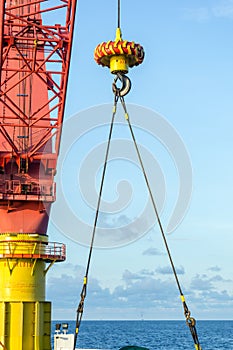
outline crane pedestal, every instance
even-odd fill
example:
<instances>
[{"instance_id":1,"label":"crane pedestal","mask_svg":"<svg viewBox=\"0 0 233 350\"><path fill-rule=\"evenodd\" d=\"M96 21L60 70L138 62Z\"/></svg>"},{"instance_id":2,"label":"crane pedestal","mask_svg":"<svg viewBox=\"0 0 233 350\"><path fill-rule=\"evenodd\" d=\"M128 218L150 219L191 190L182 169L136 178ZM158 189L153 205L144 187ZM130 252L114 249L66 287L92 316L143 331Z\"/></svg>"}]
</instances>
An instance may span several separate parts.
<instances>
[{"instance_id":1,"label":"crane pedestal","mask_svg":"<svg viewBox=\"0 0 233 350\"><path fill-rule=\"evenodd\" d=\"M51 303L45 300L45 284L46 274L50 267L57 261L65 261L65 245L57 243L49 243L47 236L36 234L17 234L0 234L0 283L1 287L0 292L0 340L7 350L50 350L51 307Z\"/></svg>"}]
</instances>

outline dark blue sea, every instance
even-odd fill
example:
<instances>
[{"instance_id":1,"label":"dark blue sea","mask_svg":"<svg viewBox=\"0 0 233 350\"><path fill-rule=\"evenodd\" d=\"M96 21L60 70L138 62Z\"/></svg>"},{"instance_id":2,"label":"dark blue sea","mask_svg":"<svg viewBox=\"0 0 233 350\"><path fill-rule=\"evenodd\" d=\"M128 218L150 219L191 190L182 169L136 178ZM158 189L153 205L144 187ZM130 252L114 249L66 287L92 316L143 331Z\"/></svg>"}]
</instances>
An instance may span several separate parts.
<instances>
[{"instance_id":1,"label":"dark blue sea","mask_svg":"<svg viewBox=\"0 0 233 350\"><path fill-rule=\"evenodd\" d=\"M188 327L184 321L82 321L78 337L77 348L88 348L103 349L118 350L122 347L128 345L135 345L149 348L151 350L161 349L172 350L195 350L194 344ZM233 321L198 321L196 327L200 343L203 350L233 350ZM75 321L67 321L69 324L69 333L74 332L75 326ZM53 321L52 327L52 333L54 332L56 323L62 323L65 321Z\"/></svg>"}]
</instances>

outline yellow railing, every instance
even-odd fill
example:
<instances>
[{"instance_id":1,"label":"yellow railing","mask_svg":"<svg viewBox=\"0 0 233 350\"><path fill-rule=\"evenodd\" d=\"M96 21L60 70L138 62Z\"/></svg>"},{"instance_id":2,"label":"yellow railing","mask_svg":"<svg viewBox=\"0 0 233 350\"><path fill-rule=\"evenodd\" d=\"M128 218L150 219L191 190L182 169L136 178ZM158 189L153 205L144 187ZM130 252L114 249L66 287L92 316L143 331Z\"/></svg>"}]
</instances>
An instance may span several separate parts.
<instances>
[{"instance_id":1,"label":"yellow railing","mask_svg":"<svg viewBox=\"0 0 233 350\"><path fill-rule=\"evenodd\" d=\"M13 240L9 241L0 242L0 258L36 258L61 260L65 260L66 252L66 248L64 244L55 242L51 242L47 243L32 241L24 241Z\"/></svg>"}]
</instances>

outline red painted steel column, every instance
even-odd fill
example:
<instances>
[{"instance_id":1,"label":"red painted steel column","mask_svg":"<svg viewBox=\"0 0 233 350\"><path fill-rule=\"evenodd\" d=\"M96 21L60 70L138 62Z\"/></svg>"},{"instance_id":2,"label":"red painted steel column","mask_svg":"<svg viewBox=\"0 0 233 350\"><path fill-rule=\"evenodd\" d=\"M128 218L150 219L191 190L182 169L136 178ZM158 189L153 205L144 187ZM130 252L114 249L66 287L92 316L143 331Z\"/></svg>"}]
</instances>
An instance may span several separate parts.
<instances>
[{"instance_id":1,"label":"red painted steel column","mask_svg":"<svg viewBox=\"0 0 233 350\"><path fill-rule=\"evenodd\" d=\"M66 92L68 79L76 5L77 0L54 1L51 8L51 1L37 0L4 1L0 0L0 61L1 67L0 76L0 342L9 350L51 350L50 337L51 311L51 303L45 300L46 275L53 263L65 260L65 246L59 243L49 243L47 229L51 206L56 196L54 179L60 143L62 125L64 116ZM54 21L48 24L48 19Z\"/></svg>"}]
</instances>

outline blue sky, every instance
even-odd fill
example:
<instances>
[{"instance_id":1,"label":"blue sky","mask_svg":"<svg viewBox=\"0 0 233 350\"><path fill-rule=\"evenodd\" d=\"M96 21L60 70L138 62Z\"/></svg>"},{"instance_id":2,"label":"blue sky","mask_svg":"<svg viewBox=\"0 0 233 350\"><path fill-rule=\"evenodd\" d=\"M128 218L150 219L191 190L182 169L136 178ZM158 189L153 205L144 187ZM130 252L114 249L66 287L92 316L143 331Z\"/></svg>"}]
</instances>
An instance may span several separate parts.
<instances>
[{"instance_id":1,"label":"blue sky","mask_svg":"<svg viewBox=\"0 0 233 350\"><path fill-rule=\"evenodd\" d=\"M121 26L124 39L142 44L146 53L144 64L129 71L129 76L133 85L130 93L125 98L127 105L137 105L159 114L174 131L184 143L192 169L192 194L185 217L175 230L166 236L189 308L196 319L232 319L233 297L232 260L232 227L233 168L232 164L233 58L232 33L233 27L233 1L228 0L194 1L160 1L148 0L144 1L122 0ZM74 41L65 119L75 118L77 138L65 158L62 176L64 195L75 215L81 217L91 225L95 212L82 196L82 185L88 187L95 184L97 192L101 171L101 163L94 179L87 177L86 182L78 183L84 162L90 153L106 141L108 127L96 112L99 106L111 106L113 99L111 88L113 78L108 69L97 66L93 59L93 49L101 42L115 39L117 0L101 0L91 2L79 1L77 12ZM183 319L183 312L179 296L159 231L156 225L146 233L140 228L144 234L139 238L114 248L94 250L84 313L85 319L140 319L142 315L146 319ZM47 298L53 301L53 319L74 319L88 255L88 247L80 243L81 227L73 227L74 235L71 240L68 234L57 228L54 215L51 220L48 233L51 241L65 242L67 246L67 262L55 265L48 273ZM100 226L107 223L117 235L118 227L136 219L147 196L139 168L133 160L115 159L110 163L103 200L109 202L117 200L116 185L121 180L128 182L132 188L132 199L123 210L118 212L116 217L108 213L102 213ZM158 164L162 174L152 188L158 195L163 183L166 188L165 198L161 198L161 220L167 228L181 186L175 161L164 143L150 134L150 125L145 114L140 121L142 128L136 127L135 131L139 144L151 153ZM124 125L118 124L114 138L129 143L130 137ZM92 131L84 124L82 133L78 128L85 116L96 123ZM155 173L154 162L146 170L151 174ZM105 121L111 118L111 108L109 114L103 117ZM134 124L134 115L129 114Z\"/></svg>"}]
</instances>

